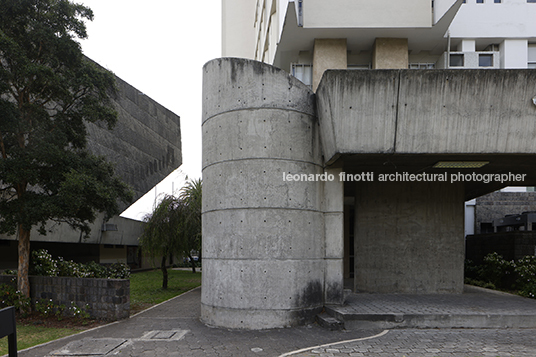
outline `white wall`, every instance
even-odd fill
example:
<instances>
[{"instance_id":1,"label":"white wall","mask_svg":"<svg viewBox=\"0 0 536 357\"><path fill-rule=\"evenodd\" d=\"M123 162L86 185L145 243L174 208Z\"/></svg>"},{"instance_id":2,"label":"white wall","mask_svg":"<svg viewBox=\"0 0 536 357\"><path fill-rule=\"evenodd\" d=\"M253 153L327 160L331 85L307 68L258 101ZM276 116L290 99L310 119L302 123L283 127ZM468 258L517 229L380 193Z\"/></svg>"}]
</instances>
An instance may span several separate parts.
<instances>
[{"instance_id":1,"label":"white wall","mask_svg":"<svg viewBox=\"0 0 536 357\"><path fill-rule=\"evenodd\" d=\"M494 3L493 0L485 0L483 4L477 4L475 0L467 0L467 3L463 4L457 14L449 29L451 38L523 38L536 37L536 3L527 3L527 0L504 0L499 4ZM453 1L436 1L436 10L441 3L441 9L447 3Z\"/></svg>"},{"instance_id":2,"label":"white wall","mask_svg":"<svg viewBox=\"0 0 536 357\"><path fill-rule=\"evenodd\" d=\"M528 41L525 39L506 39L500 44L501 62L501 68L509 68L513 69L518 68L527 68L528 60L527 62L528 54Z\"/></svg>"},{"instance_id":3,"label":"white wall","mask_svg":"<svg viewBox=\"0 0 536 357\"><path fill-rule=\"evenodd\" d=\"M431 8L431 0L404 0L406 1L380 0L305 0L303 3L304 23L304 27L317 28L327 28L331 27L336 28L373 28L382 27L386 28L407 27L430 27L432 23Z\"/></svg>"}]
</instances>

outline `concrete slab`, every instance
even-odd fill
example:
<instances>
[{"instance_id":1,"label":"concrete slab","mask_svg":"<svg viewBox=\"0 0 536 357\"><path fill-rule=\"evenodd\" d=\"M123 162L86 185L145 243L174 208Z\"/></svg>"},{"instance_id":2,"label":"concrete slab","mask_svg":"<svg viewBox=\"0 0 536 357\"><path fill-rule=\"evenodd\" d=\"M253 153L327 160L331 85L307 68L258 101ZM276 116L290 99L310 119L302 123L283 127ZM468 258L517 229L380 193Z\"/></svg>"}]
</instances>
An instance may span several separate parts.
<instances>
[{"instance_id":1,"label":"concrete slab","mask_svg":"<svg viewBox=\"0 0 536 357\"><path fill-rule=\"evenodd\" d=\"M536 300L466 285L464 294L376 294L360 293L348 295L345 306L326 306L326 312L343 322L347 330L359 329L398 328L536 328Z\"/></svg>"},{"instance_id":2,"label":"concrete slab","mask_svg":"<svg viewBox=\"0 0 536 357\"><path fill-rule=\"evenodd\" d=\"M126 342L126 339L108 338L101 338L97 339L83 339L76 341L71 342L62 348L52 353L55 356L103 356L109 353L120 346Z\"/></svg>"}]
</instances>

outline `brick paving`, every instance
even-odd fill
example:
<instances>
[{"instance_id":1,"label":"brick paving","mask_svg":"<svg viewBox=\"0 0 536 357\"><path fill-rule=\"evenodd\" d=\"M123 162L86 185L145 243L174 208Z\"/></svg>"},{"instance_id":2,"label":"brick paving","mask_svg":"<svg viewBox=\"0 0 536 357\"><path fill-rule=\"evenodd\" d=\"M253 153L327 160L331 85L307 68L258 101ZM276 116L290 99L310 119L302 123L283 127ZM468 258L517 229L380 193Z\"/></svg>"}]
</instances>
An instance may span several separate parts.
<instances>
[{"instance_id":1,"label":"brick paving","mask_svg":"<svg viewBox=\"0 0 536 357\"><path fill-rule=\"evenodd\" d=\"M536 356L536 330L532 329L400 329L388 330L378 329L346 331L329 331L315 324L302 327L253 331L243 331L208 327L199 321L200 309L200 289L196 289L125 320L19 352L19 357L80 356L233 356L323 356L345 356L446 357L513 356L519 357ZM487 309L484 303L482 309Z\"/></svg>"}]
</instances>

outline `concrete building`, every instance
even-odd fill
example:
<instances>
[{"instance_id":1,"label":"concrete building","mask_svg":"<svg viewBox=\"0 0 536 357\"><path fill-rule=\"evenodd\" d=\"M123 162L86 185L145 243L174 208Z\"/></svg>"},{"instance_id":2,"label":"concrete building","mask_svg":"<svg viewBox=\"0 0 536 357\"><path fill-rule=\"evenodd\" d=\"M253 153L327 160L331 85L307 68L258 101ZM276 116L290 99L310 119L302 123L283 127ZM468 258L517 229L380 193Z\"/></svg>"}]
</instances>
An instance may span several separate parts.
<instances>
[{"instance_id":1,"label":"concrete building","mask_svg":"<svg viewBox=\"0 0 536 357\"><path fill-rule=\"evenodd\" d=\"M104 156L115 165L115 173L133 188L135 201L141 197L182 164L181 145L180 117L117 77L118 96L114 101L114 106L118 114L117 124L112 131L98 124L88 123L88 146L92 153ZM125 262L136 268L142 263L138 251L138 239L143 229L142 222L116 216L106 222L103 214L93 223L90 238L83 239L81 233L65 225L51 225L52 232L43 237L36 231L32 231L31 239L32 250L44 248L54 255L82 262L94 261L102 263ZM17 244L16 237L0 236L0 269L13 269L17 267Z\"/></svg>"},{"instance_id":2,"label":"concrete building","mask_svg":"<svg viewBox=\"0 0 536 357\"><path fill-rule=\"evenodd\" d=\"M310 319L327 304L343 304L345 282L354 292L393 293L435 293L458 294L463 291L464 239L464 202L509 185L535 185L536 172L530 163L536 152L536 71L528 69L534 67L536 36L536 4L526 0L496 1L412 0L403 2L391 0L313 0L279 1L223 0L223 56L228 57L208 62L204 68L203 121L203 270L202 318L207 324L236 328L267 328L299 324Z\"/></svg>"}]
</instances>

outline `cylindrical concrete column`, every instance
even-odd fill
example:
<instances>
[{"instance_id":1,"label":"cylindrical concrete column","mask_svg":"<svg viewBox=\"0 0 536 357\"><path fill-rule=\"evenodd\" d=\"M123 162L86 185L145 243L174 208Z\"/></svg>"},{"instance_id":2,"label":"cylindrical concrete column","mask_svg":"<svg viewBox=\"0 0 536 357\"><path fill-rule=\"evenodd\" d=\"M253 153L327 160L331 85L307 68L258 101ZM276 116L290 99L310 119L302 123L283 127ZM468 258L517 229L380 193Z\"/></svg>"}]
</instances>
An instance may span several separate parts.
<instances>
[{"instance_id":1,"label":"cylindrical concrete column","mask_svg":"<svg viewBox=\"0 0 536 357\"><path fill-rule=\"evenodd\" d=\"M282 70L256 61L226 58L211 61L204 66L203 99L203 269L201 319L207 324L231 328L261 329L288 326L302 323L320 310L323 304L324 262L322 195L321 181L296 181L286 175L322 173L317 120L315 116L314 94L302 83Z\"/></svg>"}]
</instances>

